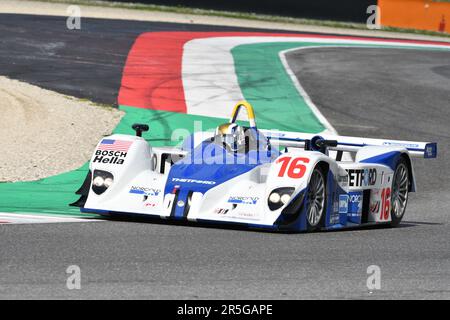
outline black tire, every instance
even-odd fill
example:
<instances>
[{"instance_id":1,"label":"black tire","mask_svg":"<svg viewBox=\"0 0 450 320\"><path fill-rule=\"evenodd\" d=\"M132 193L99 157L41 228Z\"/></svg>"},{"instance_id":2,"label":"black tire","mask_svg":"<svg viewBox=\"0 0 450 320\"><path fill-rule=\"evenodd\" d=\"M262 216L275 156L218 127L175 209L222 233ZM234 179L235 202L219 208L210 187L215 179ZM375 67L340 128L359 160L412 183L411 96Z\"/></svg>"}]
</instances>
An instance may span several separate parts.
<instances>
[{"instance_id":1,"label":"black tire","mask_svg":"<svg viewBox=\"0 0 450 320\"><path fill-rule=\"evenodd\" d=\"M310 182L308 187L308 191L306 195L306 208L305 212L306 216L307 228L308 231L312 231L319 230L324 224L326 213L327 196L326 195L326 176L325 171L318 165L313 171L311 175Z\"/></svg>"},{"instance_id":2,"label":"black tire","mask_svg":"<svg viewBox=\"0 0 450 320\"><path fill-rule=\"evenodd\" d=\"M406 159L402 157L397 164L394 173L392 182L391 193L391 221L390 225L394 227L399 225L405 213L406 207L407 206L410 183L410 172L408 163Z\"/></svg>"}]
</instances>

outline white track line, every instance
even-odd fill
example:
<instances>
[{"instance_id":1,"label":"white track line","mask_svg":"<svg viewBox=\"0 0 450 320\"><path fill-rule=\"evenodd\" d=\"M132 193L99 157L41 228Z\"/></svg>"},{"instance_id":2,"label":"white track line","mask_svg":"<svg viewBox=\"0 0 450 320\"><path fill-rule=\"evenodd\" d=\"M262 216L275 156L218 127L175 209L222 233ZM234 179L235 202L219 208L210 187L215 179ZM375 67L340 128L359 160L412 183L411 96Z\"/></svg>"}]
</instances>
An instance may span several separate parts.
<instances>
[{"instance_id":1,"label":"white track line","mask_svg":"<svg viewBox=\"0 0 450 320\"><path fill-rule=\"evenodd\" d=\"M80 217L81 218L75 217L67 217L60 215L59 216L55 215L49 216L51 215L44 215L24 213L6 213L0 212L0 224L25 224L48 223L57 223L80 222L93 222L104 221L97 219L88 217L84 218Z\"/></svg>"},{"instance_id":2,"label":"white track line","mask_svg":"<svg viewBox=\"0 0 450 320\"><path fill-rule=\"evenodd\" d=\"M334 135L338 134L336 130L321 112L317 106L316 106L299 81L298 78L290 67L288 63L286 58L286 54L292 51L295 51L309 49L323 48L325 46L316 46L312 47L299 47L286 50L280 52L279 55L281 61L286 70L286 71L298 92L308 106L322 125L326 128L325 133Z\"/></svg>"}]
</instances>

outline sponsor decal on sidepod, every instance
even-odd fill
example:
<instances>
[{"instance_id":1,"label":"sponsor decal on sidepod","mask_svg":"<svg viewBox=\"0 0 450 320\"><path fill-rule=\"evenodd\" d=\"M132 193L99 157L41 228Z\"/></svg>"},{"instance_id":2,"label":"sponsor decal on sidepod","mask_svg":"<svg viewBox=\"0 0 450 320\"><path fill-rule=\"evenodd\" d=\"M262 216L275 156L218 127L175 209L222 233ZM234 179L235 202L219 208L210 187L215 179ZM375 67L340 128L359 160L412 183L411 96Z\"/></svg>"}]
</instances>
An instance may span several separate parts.
<instances>
[{"instance_id":1,"label":"sponsor decal on sidepod","mask_svg":"<svg viewBox=\"0 0 450 320\"><path fill-rule=\"evenodd\" d=\"M174 182L189 183L202 184L215 185L216 183L215 181L203 180L192 179L180 178L172 178L173 183Z\"/></svg>"},{"instance_id":2,"label":"sponsor decal on sidepod","mask_svg":"<svg viewBox=\"0 0 450 320\"><path fill-rule=\"evenodd\" d=\"M371 186L376 184L377 178L377 170L374 168L366 169L349 169L347 170L349 179L349 186L352 187Z\"/></svg>"},{"instance_id":3,"label":"sponsor decal on sidepod","mask_svg":"<svg viewBox=\"0 0 450 320\"><path fill-rule=\"evenodd\" d=\"M348 216L351 217L357 217L361 216L362 210L362 192L350 192L348 195Z\"/></svg>"},{"instance_id":4,"label":"sponsor decal on sidepod","mask_svg":"<svg viewBox=\"0 0 450 320\"><path fill-rule=\"evenodd\" d=\"M229 203L238 204L256 204L259 199L259 197L251 197L235 196L231 196L228 200Z\"/></svg>"},{"instance_id":5,"label":"sponsor decal on sidepod","mask_svg":"<svg viewBox=\"0 0 450 320\"><path fill-rule=\"evenodd\" d=\"M348 213L348 208L349 196L347 195L339 195L339 213Z\"/></svg>"},{"instance_id":6,"label":"sponsor decal on sidepod","mask_svg":"<svg viewBox=\"0 0 450 320\"><path fill-rule=\"evenodd\" d=\"M129 193L142 195L149 196L158 196L161 191L160 189L151 188L135 186L132 186L129 192Z\"/></svg>"}]
</instances>

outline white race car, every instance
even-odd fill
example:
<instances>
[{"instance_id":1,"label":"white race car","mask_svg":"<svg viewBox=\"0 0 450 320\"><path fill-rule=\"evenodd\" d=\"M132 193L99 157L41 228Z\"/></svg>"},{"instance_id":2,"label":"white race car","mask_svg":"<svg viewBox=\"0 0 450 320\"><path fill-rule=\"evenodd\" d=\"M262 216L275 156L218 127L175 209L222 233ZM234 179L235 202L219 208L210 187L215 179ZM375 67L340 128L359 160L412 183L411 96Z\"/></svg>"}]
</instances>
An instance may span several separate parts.
<instances>
[{"instance_id":1,"label":"white race car","mask_svg":"<svg viewBox=\"0 0 450 320\"><path fill-rule=\"evenodd\" d=\"M219 126L215 132L197 132L186 139L181 147L151 147L141 134L149 129L147 125L135 124L136 136L117 134L101 139L91 159L88 176L78 192L82 196L74 205L79 206L81 211L113 216L145 215L165 219L174 219L216 224L231 223L254 228L285 231L307 231L336 229L374 224L385 224L398 225L405 213L409 192L415 191L415 181L411 157L435 158L437 153L437 143L387 140L262 130L257 129L253 109L247 102L240 102L235 106L230 122ZM247 127L239 125L237 120L240 109L246 109L249 123Z\"/></svg>"}]
</instances>

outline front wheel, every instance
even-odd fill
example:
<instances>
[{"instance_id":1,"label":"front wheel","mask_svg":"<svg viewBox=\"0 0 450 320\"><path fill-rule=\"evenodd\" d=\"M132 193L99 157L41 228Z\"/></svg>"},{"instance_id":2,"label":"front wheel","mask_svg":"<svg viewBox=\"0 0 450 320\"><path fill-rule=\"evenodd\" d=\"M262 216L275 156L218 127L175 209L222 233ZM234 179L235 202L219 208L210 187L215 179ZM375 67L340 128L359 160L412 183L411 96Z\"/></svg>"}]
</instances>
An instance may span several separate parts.
<instances>
[{"instance_id":1,"label":"front wheel","mask_svg":"<svg viewBox=\"0 0 450 320\"><path fill-rule=\"evenodd\" d=\"M313 231L319 229L322 224L326 214L326 186L324 174L320 168L321 167L316 167L311 175L306 202L307 200L306 214L307 226L309 231Z\"/></svg>"},{"instance_id":2,"label":"front wheel","mask_svg":"<svg viewBox=\"0 0 450 320\"><path fill-rule=\"evenodd\" d=\"M406 209L408 198L410 180L409 179L409 168L405 159L403 157L398 163L395 170L392 183L391 206L391 226L398 226L404 215Z\"/></svg>"}]
</instances>

